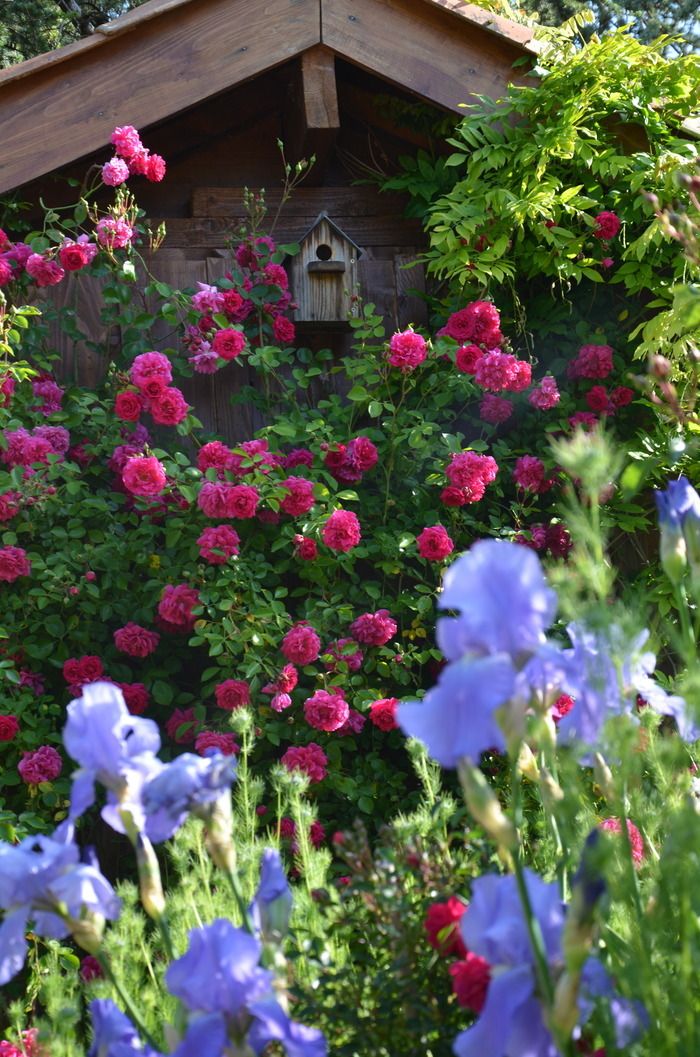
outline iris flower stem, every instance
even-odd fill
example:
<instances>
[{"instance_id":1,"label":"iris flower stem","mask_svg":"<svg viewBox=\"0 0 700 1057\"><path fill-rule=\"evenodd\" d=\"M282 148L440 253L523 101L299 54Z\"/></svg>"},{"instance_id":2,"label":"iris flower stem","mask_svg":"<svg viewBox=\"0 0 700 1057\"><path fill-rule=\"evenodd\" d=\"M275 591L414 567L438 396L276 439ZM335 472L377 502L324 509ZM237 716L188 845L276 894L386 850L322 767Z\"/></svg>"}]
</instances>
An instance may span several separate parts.
<instances>
[{"instance_id":1,"label":"iris flower stem","mask_svg":"<svg viewBox=\"0 0 700 1057\"><path fill-rule=\"evenodd\" d=\"M675 606L678 612L681 626L683 648L685 655L685 659L687 663L692 663L695 657L695 646L696 638L691 623L686 592L682 584L678 583L674 585L674 594Z\"/></svg>"},{"instance_id":2,"label":"iris flower stem","mask_svg":"<svg viewBox=\"0 0 700 1057\"><path fill-rule=\"evenodd\" d=\"M235 901L242 919L243 926L250 934L254 934L254 929L253 922L243 895L238 878L232 869L225 869L224 871Z\"/></svg>"},{"instance_id":3,"label":"iris flower stem","mask_svg":"<svg viewBox=\"0 0 700 1057\"><path fill-rule=\"evenodd\" d=\"M550 1010L554 999L554 989L548 965L542 932L538 921L534 913L526 884L522 860L522 841L514 852L514 868L517 886L524 914L535 962L536 975L546 1007ZM511 781L513 812L513 821L516 828L520 833L522 821L522 795L521 778L518 770L516 754L511 774Z\"/></svg>"},{"instance_id":4,"label":"iris flower stem","mask_svg":"<svg viewBox=\"0 0 700 1057\"><path fill-rule=\"evenodd\" d=\"M129 994L123 987L115 975L110 962L105 952L100 950L95 956L105 976L115 990L127 1014L144 1042L154 1049L158 1049L157 1044L144 1024L140 1012Z\"/></svg>"}]
</instances>

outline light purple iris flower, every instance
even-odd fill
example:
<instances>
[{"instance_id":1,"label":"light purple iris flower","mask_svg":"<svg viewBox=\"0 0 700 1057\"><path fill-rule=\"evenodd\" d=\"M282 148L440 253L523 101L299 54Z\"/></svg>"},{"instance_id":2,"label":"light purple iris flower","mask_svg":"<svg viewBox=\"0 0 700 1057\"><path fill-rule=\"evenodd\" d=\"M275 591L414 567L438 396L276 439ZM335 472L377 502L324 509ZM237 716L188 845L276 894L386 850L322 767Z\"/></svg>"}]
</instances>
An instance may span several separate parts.
<instances>
[{"instance_id":1,"label":"light purple iris flower","mask_svg":"<svg viewBox=\"0 0 700 1057\"><path fill-rule=\"evenodd\" d=\"M90 913L114 920L119 914L120 902L109 883L94 865L81 863L78 847L72 843L72 826L64 824L51 836L28 837L16 846L0 844L0 907L6 912L0 930L0 985L7 983L23 967L27 949L25 934L30 921L35 932L49 938L60 939L70 935L71 929L62 912L77 920Z\"/></svg>"},{"instance_id":2,"label":"light purple iris flower","mask_svg":"<svg viewBox=\"0 0 700 1057\"><path fill-rule=\"evenodd\" d=\"M120 813L121 809L130 810L136 826L142 828L145 821L140 808L140 791L145 781L155 776L164 766L155 754L160 747L160 738L156 722L129 714L120 689L112 684L97 682L84 687L81 697L72 701L67 708L68 719L62 735L66 751L80 766L73 776L70 817L75 820L95 802L95 782L102 784L108 791L107 805L102 810L103 819L118 832L125 832Z\"/></svg>"},{"instance_id":3,"label":"light purple iris flower","mask_svg":"<svg viewBox=\"0 0 700 1057\"><path fill-rule=\"evenodd\" d=\"M480 540L453 563L444 575L442 592L439 599L440 608L458 610L458 616L441 618L437 625L437 642L448 661L455 661L467 655L478 656L506 653L518 664L545 642L545 632L553 621L556 610L556 594L547 584L538 556L531 549L503 540Z\"/></svg>"},{"instance_id":4,"label":"light purple iris flower","mask_svg":"<svg viewBox=\"0 0 700 1057\"><path fill-rule=\"evenodd\" d=\"M172 963L166 973L166 982L169 990L191 1011L205 1013L220 1013L233 1020L245 1011L250 1002L266 997L272 985L272 973L259 967L261 946L257 939L241 928L237 928L227 919L217 919L210 925L192 930L189 935L189 948L183 956Z\"/></svg>"},{"instance_id":5,"label":"light purple iris flower","mask_svg":"<svg viewBox=\"0 0 700 1057\"><path fill-rule=\"evenodd\" d=\"M172 836L190 813L199 814L212 806L220 796L229 790L236 776L236 758L217 753L204 757L185 753L163 767L156 776L144 785L141 792L141 801L146 817L145 832L153 842L160 842Z\"/></svg>"},{"instance_id":6,"label":"light purple iris flower","mask_svg":"<svg viewBox=\"0 0 700 1057\"><path fill-rule=\"evenodd\" d=\"M265 1000L252 1003L249 1008L255 1019L248 1035L248 1042L256 1054L263 1054L267 1045L272 1042L281 1042L287 1057L326 1057L328 1051L325 1038L319 1029L308 1027L290 1020L278 1002L270 998Z\"/></svg>"},{"instance_id":7,"label":"light purple iris flower","mask_svg":"<svg viewBox=\"0 0 700 1057\"><path fill-rule=\"evenodd\" d=\"M263 852L260 865L260 883L249 909L256 932L262 935L263 939L269 939L286 935L288 928L292 905L292 893L278 852L267 847Z\"/></svg>"},{"instance_id":8,"label":"light purple iris flower","mask_svg":"<svg viewBox=\"0 0 700 1057\"><path fill-rule=\"evenodd\" d=\"M426 746L430 755L444 767L454 768L464 756L478 762L482 753L490 748L500 751L505 750L505 737L495 718L495 711L510 699L514 692L516 673L510 658L504 654L472 660L466 659L449 664L440 674L438 684L428 692L423 700L401 703L397 709L397 721L404 733L423 742Z\"/></svg>"}]
</instances>

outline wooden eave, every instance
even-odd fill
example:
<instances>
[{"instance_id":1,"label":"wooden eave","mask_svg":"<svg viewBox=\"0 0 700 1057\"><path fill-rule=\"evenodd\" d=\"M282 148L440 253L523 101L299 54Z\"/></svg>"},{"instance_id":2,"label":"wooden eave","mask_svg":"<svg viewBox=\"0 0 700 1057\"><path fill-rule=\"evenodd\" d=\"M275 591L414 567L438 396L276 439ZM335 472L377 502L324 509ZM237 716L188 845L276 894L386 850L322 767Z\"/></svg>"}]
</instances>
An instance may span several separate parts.
<instances>
[{"instance_id":1,"label":"wooden eave","mask_svg":"<svg viewBox=\"0 0 700 1057\"><path fill-rule=\"evenodd\" d=\"M472 94L501 95L514 59L536 51L529 29L457 0L151 0L73 44L0 71L0 125L3 130L3 149L0 159L0 193L22 185L106 146L112 129L120 123L148 127L319 46L427 100L455 112Z\"/></svg>"}]
</instances>

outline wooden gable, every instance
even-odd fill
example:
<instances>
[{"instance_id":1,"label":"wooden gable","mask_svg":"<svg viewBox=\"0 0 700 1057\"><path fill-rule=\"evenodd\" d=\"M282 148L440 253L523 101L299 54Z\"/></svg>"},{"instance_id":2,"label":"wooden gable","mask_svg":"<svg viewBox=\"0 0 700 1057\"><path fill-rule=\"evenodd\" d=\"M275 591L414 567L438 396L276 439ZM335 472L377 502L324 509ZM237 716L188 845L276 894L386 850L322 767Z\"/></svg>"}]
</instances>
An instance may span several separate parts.
<instances>
[{"instance_id":1,"label":"wooden gable","mask_svg":"<svg viewBox=\"0 0 700 1057\"><path fill-rule=\"evenodd\" d=\"M3 150L0 159L0 194L105 147L116 124L131 124L144 129L314 49L301 60L305 127L319 131L318 139L328 139L327 129L333 129L334 103L331 55L348 61L432 103L454 111L474 93L498 96L513 77L512 62L533 50L530 30L454 0L264 0L151 0L72 45L0 71L0 123L3 129Z\"/></svg>"}]
</instances>

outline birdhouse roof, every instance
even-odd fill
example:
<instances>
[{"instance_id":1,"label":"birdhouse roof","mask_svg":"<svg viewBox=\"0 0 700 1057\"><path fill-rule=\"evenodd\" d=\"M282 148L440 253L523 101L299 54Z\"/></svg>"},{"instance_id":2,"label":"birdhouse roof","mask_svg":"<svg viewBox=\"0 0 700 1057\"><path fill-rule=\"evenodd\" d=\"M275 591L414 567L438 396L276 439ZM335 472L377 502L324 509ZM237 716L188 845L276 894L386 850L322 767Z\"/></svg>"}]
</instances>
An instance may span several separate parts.
<instances>
[{"instance_id":1,"label":"birdhouse roof","mask_svg":"<svg viewBox=\"0 0 700 1057\"><path fill-rule=\"evenodd\" d=\"M325 211L322 211L315 220L304 233L298 241L302 244L319 225L322 221L326 221L336 234L340 238L351 244L357 250L358 256L363 252L361 247L335 222L331 219Z\"/></svg>"},{"instance_id":2,"label":"birdhouse roof","mask_svg":"<svg viewBox=\"0 0 700 1057\"><path fill-rule=\"evenodd\" d=\"M512 70L513 61L537 52L532 29L457 0L265 0L148 0L139 7L97 29L89 37L0 71L0 126L3 130L3 149L0 155L0 193L15 188L106 147L114 126L130 124L142 129L166 120L289 61L320 48L425 100L455 112L475 95L502 96L508 82L519 78ZM319 70L315 97L322 101L328 69Z\"/></svg>"}]
</instances>

